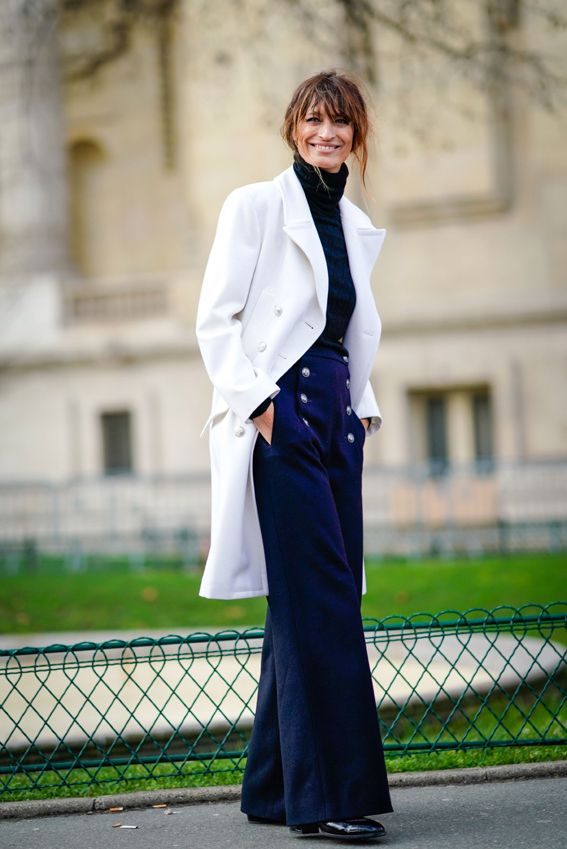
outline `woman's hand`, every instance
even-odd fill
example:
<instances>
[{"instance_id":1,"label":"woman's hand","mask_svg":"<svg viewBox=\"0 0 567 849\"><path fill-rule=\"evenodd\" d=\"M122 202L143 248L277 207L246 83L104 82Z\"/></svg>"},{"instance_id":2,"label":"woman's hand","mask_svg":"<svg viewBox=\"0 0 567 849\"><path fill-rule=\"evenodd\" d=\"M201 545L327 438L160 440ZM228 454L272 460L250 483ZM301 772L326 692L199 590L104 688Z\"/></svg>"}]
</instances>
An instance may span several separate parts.
<instances>
[{"instance_id":1,"label":"woman's hand","mask_svg":"<svg viewBox=\"0 0 567 849\"><path fill-rule=\"evenodd\" d=\"M361 421L366 431L367 431L370 423L370 420L367 418L362 418Z\"/></svg>"},{"instance_id":2,"label":"woman's hand","mask_svg":"<svg viewBox=\"0 0 567 849\"><path fill-rule=\"evenodd\" d=\"M253 421L259 432L267 443L271 445L274 416L274 412L275 408L273 402L272 402L261 416L256 416Z\"/></svg>"}]
</instances>

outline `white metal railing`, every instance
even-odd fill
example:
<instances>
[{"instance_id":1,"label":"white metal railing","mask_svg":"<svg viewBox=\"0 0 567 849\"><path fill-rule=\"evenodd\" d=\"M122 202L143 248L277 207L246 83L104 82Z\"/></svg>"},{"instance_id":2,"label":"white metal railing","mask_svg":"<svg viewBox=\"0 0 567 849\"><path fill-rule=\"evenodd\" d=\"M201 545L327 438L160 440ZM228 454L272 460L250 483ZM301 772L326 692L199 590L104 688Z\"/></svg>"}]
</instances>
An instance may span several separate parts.
<instances>
[{"instance_id":1,"label":"white metal railing","mask_svg":"<svg viewBox=\"0 0 567 849\"><path fill-rule=\"evenodd\" d=\"M364 482L366 553L412 555L428 552L449 552L459 550L475 553L503 548L567 548L567 460L515 464L507 463L496 464L490 473L481 473L473 466L455 466L440 478L429 475L427 467L367 467ZM48 552L130 553L169 551L202 552L208 541L210 489L208 473L190 475L153 477L118 476L67 480L59 483L35 482L0 482L0 554L29 547Z\"/></svg>"}]
</instances>

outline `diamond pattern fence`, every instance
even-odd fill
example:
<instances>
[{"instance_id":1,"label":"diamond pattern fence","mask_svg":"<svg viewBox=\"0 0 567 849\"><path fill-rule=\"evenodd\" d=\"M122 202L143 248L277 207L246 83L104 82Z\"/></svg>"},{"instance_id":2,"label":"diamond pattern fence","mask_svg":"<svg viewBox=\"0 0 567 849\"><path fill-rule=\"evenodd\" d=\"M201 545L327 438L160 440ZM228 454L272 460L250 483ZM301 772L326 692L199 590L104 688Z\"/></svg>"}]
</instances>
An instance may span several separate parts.
<instances>
[{"instance_id":1,"label":"diamond pattern fence","mask_svg":"<svg viewBox=\"0 0 567 849\"><path fill-rule=\"evenodd\" d=\"M41 788L70 788L82 793L87 786L124 782L124 787L159 777L178 778L184 784L199 783L214 774L220 780L238 780L243 769L254 712L263 630L254 629L162 637L0 650L0 797ZM567 740L567 678L566 647L567 602L546 605L427 613L365 621L365 632L385 750L388 756L435 750L566 744Z\"/></svg>"}]
</instances>

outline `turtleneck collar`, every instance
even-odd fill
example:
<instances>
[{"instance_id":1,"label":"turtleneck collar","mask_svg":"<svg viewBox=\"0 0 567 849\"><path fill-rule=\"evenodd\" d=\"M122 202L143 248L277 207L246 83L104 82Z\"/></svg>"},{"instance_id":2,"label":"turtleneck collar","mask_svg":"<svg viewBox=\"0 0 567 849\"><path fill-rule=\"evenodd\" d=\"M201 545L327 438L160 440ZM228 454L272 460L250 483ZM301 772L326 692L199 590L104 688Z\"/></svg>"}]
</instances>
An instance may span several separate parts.
<instances>
[{"instance_id":1,"label":"turtleneck collar","mask_svg":"<svg viewBox=\"0 0 567 849\"><path fill-rule=\"evenodd\" d=\"M315 201L326 206L337 206L343 195L349 172L346 163L342 164L340 170L335 173L320 169L320 171L297 154L295 154L293 168L302 186L309 201Z\"/></svg>"}]
</instances>

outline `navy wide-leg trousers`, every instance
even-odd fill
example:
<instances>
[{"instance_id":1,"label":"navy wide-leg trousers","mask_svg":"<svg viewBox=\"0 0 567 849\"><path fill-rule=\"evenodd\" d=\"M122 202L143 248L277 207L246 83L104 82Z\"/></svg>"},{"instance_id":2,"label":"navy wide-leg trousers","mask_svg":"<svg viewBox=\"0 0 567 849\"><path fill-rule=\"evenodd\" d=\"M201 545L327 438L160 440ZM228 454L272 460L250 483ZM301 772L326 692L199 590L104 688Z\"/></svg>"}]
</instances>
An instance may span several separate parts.
<instances>
[{"instance_id":1,"label":"navy wide-leg trousers","mask_svg":"<svg viewBox=\"0 0 567 849\"><path fill-rule=\"evenodd\" d=\"M242 810L248 814L281 821L291 825L364 816L392 810L360 610L362 582L362 511L361 478L365 429L350 406L348 356L317 347L306 353L279 381L271 446L259 434L253 460L255 492L267 564L269 595L256 714L242 790Z\"/></svg>"}]
</instances>

